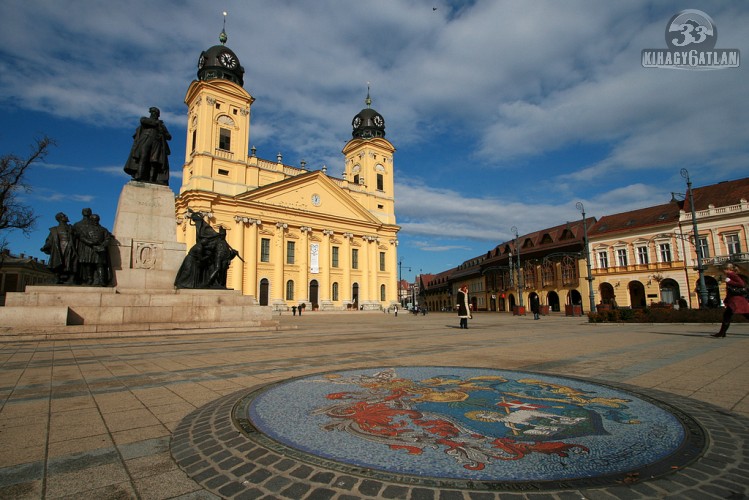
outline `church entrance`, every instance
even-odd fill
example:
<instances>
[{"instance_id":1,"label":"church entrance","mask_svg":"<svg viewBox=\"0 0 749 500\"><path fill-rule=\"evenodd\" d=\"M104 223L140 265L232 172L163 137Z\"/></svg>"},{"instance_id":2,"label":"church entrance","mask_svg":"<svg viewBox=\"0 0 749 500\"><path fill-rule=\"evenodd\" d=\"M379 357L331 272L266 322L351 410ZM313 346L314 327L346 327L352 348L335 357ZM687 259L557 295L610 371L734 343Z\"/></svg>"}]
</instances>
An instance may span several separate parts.
<instances>
[{"instance_id":1,"label":"church entrance","mask_svg":"<svg viewBox=\"0 0 749 500\"><path fill-rule=\"evenodd\" d=\"M359 286L358 283L354 283L352 287L352 308L358 310L359 306L358 299Z\"/></svg>"},{"instance_id":2,"label":"church entrance","mask_svg":"<svg viewBox=\"0 0 749 500\"><path fill-rule=\"evenodd\" d=\"M311 280L309 286L309 299L311 303L313 311L319 307L319 286L317 280Z\"/></svg>"},{"instance_id":3,"label":"church entrance","mask_svg":"<svg viewBox=\"0 0 749 500\"><path fill-rule=\"evenodd\" d=\"M268 279L264 278L260 281L259 301L259 305L263 306L267 306L269 301L269 283Z\"/></svg>"}]
</instances>

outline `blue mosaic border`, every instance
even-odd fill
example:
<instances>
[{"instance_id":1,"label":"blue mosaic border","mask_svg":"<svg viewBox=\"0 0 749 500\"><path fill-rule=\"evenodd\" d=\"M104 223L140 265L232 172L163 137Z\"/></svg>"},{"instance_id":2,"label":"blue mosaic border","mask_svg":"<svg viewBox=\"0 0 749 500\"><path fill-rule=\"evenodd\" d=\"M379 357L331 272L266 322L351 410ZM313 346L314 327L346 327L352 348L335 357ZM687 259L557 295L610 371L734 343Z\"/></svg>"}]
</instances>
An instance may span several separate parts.
<instances>
[{"instance_id":1,"label":"blue mosaic border","mask_svg":"<svg viewBox=\"0 0 749 500\"><path fill-rule=\"evenodd\" d=\"M694 419L678 408L638 392L632 388L578 378L532 372L444 366L432 367L396 366L324 372L294 378L261 387L244 396L233 406L232 417L235 427L253 441L284 456L312 465L348 474L409 485L421 485L434 487L497 491L527 491L604 486L616 484L626 484L634 478L639 481L661 477L680 469L693 462L705 452L708 444L706 432ZM413 474L375 468L365 463L354 463L328 457L290 445L259 429L251 419L251 408L254 402L282 386L331 374L339 375L376 372L389 368L402 371L415 370L419 371L432 370L473 372L483 374L489 373L536 377L541 380L560 382L569 382L589 388L599 387L651 405L673 417L672 425L680 425L683 432L683 439L680 445L657 457L650 463L614 472L590 473L569 477L540 478L536 477L519 480L512 478L489 479L484 478L441 477L437 474Z\"/></svg>"}]
</instances>

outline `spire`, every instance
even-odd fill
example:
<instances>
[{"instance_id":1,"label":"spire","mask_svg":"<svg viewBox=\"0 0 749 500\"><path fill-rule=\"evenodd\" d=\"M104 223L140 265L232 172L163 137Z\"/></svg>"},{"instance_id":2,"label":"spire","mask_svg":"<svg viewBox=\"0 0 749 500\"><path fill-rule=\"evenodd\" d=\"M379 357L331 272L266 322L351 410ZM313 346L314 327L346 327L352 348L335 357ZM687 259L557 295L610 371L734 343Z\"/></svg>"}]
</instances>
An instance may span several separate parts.
<instances>
[{"instance_id":1,"label":"spire","mask_svg":"<svg viewBox=\"0 0 749 500\"><path fill-rule=\"evenodd\" d=\"M223 23L223 27L221 32L219 36L219 40L222 45L224 45L228 39L225 29L227 12L223 10L223 18L224 16Z\"/></svg>"},{"instance_id":2,"label":"spire","mask_svg":"<svg viewBox=\"0 0 749 500\"><path fill-rule=\"evenodd\" d=\"M368 81L367 86L367 96L365 100L365 103L368 109L369 107L370 109L372 101L370 97L370 84Z\"/></svg>"}]
</instances>

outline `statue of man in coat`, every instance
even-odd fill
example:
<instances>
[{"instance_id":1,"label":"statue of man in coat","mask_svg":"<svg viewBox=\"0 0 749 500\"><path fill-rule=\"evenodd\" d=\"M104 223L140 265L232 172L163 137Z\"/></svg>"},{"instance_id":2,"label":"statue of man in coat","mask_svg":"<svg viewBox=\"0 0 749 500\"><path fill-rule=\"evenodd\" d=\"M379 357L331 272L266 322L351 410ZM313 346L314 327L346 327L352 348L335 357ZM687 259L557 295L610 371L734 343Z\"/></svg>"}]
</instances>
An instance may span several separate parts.
<instances>
[{"instance_id":1,"label":"statue of man in coat","mask_svg":"<svg viewBox=\"0 0 749 500\"><path fill-rule=\"evenodd\" d=\"M141 117L140 124L133 137L134 141L129 156L124 168L125 172L131 175L134 180L155 184L168 185L169 175L169 168L168 157L170 153L168 142L172 138L160 117L160 110L152 106L149 110L151 117Z\"/></svg>"}]
</instances>

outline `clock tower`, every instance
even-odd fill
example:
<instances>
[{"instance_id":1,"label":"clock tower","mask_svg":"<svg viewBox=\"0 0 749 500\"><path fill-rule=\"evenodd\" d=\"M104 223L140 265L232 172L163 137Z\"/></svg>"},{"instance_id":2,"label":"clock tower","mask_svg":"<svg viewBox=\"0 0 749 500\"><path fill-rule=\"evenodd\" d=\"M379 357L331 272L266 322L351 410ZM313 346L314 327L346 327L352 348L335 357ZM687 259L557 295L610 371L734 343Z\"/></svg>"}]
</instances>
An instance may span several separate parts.
<instances>
[{"instance_id":1,"label":"clock tower","mask_svg":"<svg viewBox=\"0 0 749 500\"><path fill-rule=\"evenodd\" d=\"M367 96L365 100L366 108L362 109L352 120L352 138L345 146L342 151L345 156L344 178L357 189L369 195L364 202L371 213L387 224L395 224L394 199L394 186L393 155L396 149L385 137L385 122L383 116L371 107L372 101L368 88Z\"/></svg>"},{"instance_id":2,"label":"clock tower","mask_svg":"<svg viewBox=\"0 0 749 500\"><path fill-rule=\"evenodd\" d=\"M248 156L250 121L250 109L254 99L244 88L244 69L235 53L225 45L228 37L223 29L219 37L220 44L203 51L197 61L197 79L192 82L184 99L188 107L188 121L185 160L181 193L190 190L211 191L229 195L234 195L247 190L245 169L240 166Z\"/></svg>"}]
</instances>

